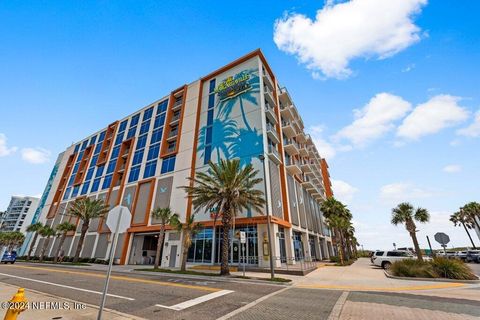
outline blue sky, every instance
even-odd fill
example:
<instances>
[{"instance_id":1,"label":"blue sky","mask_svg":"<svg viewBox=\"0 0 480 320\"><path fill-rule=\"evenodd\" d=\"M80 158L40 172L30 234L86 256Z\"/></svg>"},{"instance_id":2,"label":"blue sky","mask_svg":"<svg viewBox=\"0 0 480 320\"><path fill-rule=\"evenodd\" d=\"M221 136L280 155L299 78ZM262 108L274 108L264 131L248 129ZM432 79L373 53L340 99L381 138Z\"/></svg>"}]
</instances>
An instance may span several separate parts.
<instances>
[{"instance_id":1,"label":"blue sky","mask_svg":"<svg viewBox=\"0 0 480 320\"><path fill-rule=\"evenodd\" d=\"M355 1L323 1L227 2L208 2L185 1L180 7L175 1L101 1L65 2L11 1L0 4L0 172L0 209L5 209L12 194L38 195L42 192L57 154L72 143L163 96L175 88L192 81L256 48L262 49L281 83L287 87L320 151L329 160L336 196L351 206L360 242L369 248L387 248L394 241L400 246L411 245L404 228L389 226L390 209L403 200L431 210L432 223L418 228L421 244L426 246L425 235L441 231L450 234L454 245L468 245L465 232L449 224L448 215L468 201L479 201L480 115L475 115L480 109L479 79L480 69L480 22L474 15L480 8L477 2L409 0L388 1L358 0Z\"/></svg>"}]
</instances>

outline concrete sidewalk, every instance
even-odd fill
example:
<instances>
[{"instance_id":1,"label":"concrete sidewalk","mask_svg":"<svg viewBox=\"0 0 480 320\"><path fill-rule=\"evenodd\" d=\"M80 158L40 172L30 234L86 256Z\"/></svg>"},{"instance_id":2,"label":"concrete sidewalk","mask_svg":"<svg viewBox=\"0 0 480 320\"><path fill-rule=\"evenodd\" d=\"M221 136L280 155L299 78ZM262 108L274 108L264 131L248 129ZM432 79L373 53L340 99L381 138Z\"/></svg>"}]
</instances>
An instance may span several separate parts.
<instances>
[{"instance_id":1,"label":"concrete sidewalk","mask_svg":"<svg viewBox=\"0 0 480 320\"><path fill-rule=\"evenodd\" d=\"M98 307L63 298L29 289L25 289L25 297L29 303L30 309L22 312L18 318L20 320L58 319L80 320L91 319L96 319L98 312ZM3 283L0 283L0 304L9 301L17 293L18 287ZM105 308L101 319L110 320L123 320L134 319L141 320L141 318L115 311ZM2 306L0 313L2 319L7 310Z\"/></svg>"}]
</instances>

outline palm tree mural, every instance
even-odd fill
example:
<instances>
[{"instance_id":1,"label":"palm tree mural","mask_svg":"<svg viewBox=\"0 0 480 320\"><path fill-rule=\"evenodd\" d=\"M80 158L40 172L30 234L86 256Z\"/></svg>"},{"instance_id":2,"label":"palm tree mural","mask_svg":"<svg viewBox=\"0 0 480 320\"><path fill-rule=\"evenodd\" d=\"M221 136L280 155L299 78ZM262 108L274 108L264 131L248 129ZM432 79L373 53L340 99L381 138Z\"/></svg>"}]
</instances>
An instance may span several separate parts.
<instances>
[{"instance_id":1,"label":"palm tree mural","mask_svg":"<svg viewBox=\"0 0 480 320\"><path fill-rule=\"evenodd\" d=\"M212 129L212 135L217 138L212 139L211 146L211 152L217 152L217 158L220 159L222 154L227 159L232 156L232 144L236 141L237 137L237 121L230 119L224 120L217 118L213 120ZM198 151L202 152L201 157L205 159L205 143L206 139L207 127L205 126L200 129Z\"/></svg>"}]
</instances>

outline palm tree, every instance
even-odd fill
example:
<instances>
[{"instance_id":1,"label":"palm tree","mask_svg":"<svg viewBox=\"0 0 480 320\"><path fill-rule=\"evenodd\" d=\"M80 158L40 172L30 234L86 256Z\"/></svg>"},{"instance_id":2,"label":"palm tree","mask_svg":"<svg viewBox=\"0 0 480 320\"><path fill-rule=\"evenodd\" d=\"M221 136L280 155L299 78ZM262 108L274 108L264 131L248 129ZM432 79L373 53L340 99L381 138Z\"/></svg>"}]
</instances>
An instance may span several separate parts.
<instances>
[{"instance_id":1,"label":"palm tree","mask_svg":"<svg viewBox=\"0 0 480 320\"><path fill-rule=\"evenodd\" d=\"M97 218L104 217L108 213L109 207L105 203L103 199L80 198L74 201L72 205L68 211L68 215L79 218L82 222L82 226L81 231L80 238L78 243L73 261L74 263L78 262L80 253L83 247L85 235L89 228L91 220Z\"/></svg>"},{"instance_id":2,"label":"palm tree","mask_svg":"<svg viewBox=\"0 0 480 320\"><path fill-rule=\"evenodd\" d=\"M41 251L39 261L42 262L43 262L45 253L50 241L50 239L51 237L56 235L56 231L52 228L48 226L44 226L39 230L39 234L44 238L44 242Z\"/></svg>"},{"instance_id":3,"label":"palm tree","mask_svg":"<svg viewBox=\"0 0 480 320\"><path fill-rule=\"evenodd\" d=\"M37 222L28 226L26 230L28 232L32 232L33 234L33 239L31 243L30 244L29 250L26 258L27 262L29 260L32 253L37 240L38 235L38 231L43 227L43 224L41 222Z\"/></svg>"},{"instance_id":4,"label":"palm tree","mask_svg":"<svg viewBox=\"0 0 480 320\"><path fill-rule=\"evenodd\" d=\"M183 249L181 265L181 271L186 271L186 265L188 254L189 249L192 243L192 238L204 227L200 224L195 222L195 214L193 214L187 218L185 224L178 223L177 228L178 231L183 231Z\"/></svg>"},{"instance_id":5,"label":"palm tree","mask_svg":"<svg viewBox=\"0 0 480 320\"><path fill-rule=\"evenodd\" d=\"M333 236L332 241L334 246L336 246L340 256L340 250L344 258L346 255L346 247L344 242L343 244L343 238L341 234L341 230L336 228L334 223L330 225L329 221L332 221L331 217L338 217L343 219L350 220L351 218L351 214L348 210L344 204L332 197L324 201L321 205L321 210L327 222L332 230Z\"/></svg>"},{"instance_id":6,"label":"palm tree","mask_svg":"<svg viewBox=\"0 0 480 320\"><path fill-rule=\"evenodd\" d=\"M466 215L468 215L479 230L480 230L480 225L477 219L480 220L480 203L475 202L471 202L460 208L464 210Z\"/></svg>"},{"instance_id":7,"label":"palm tree","mask_svg":"<svg viewBox=\"0 0 480 320\"><path fill-rule=\"evenodd\" d=\"M257 178L258 170L255 170L251 164L241 167L239 159L227 160L222 160L217 164L210 162L207 172L198 172L196 178L188 178L191 182L191 186L187 186L179 187L186 191L188 196L192 197L195 210L197 212L203 209L208 212L214 212L214 220L221 216L223 231L222 248L221 275L229 275L228 255L229 251L230 235L230 226L233 217L243 210L253 209L262 212L265 201L263 192L254 188L257 184L261 183L264 179Z\"/></svg>"},{"instance_id":8,"label":"palm tree","mask_svg":"<svg viewBox=\"0 0 480 320\"><path fill-rule=\"evenodd\" d=\"M165 229L166 225L177 226L179 223L179 215L175 213L168 207L164 208L158 208L154 209L151 213L152 218L159 219L160 221L160 228L157 245L155 261L154 265L154 269L158 269L160 262L161 256L160 256L163 245L164 239Z\"/></svg>"},{"instance_id":9,"label":"palm tree","mask_svg":"<svg viewBox=\"0 0 480 320\"><path fill-rule=\"evenodd\" d=\"M470 215L469 215L461 208L459 211L451 215L449 220L456 226L458 225L462 225L464 227L465 231L467 234L474 249L476 249L476 247L468 230L469 229L473 229L473 220Z\"/></svg>"},{"instance_id":10,"label":"palm tree","mask_svg":"<svg viewBox=\"0 0 480 320\"><path fill-rule=\"evenodd\" d=\"M12 231L10 232L0 232L0 247L2 246L6 246L8 251L12 251L14 247L16 247L23 243L24 239L25 241L25 237L22 232L16 231Z\"/></svg>"},{"instance_id":11,"label":"palm tree","mask_svg":"<svg viewBox=\"0 0 480 320\"><path fill-rule=\"evenodd\" d=\"M67 221L64 222L56 226L56 230L58 233L59 238L60 236L60 241L55 253L54 262L55 263L57 263L59 254L62 249L64 243L68 232L76 230L76 226Z\"/></svg>"},{"instance_id":12,"label":"palm tree","mask_svg":"<svg viewBox=\"0 0 480 320\"><path fill-rule=\"evenodd\" d=\"M339 255L340 262L343 266L345 257L344 246L344 234L345 230L347 230L349 226L349 221L343 217L335 215L331 215L327 220L327 222L331 228L333 228L336 230L335 235L336 239L335 243L336 243L339 254Z\"/></svg>"},{"instance_id":13,"label":"palm tree","mask_svg":"<svg viewBox=\"0 0 480 320\"><path fill-rule=\"evenodd\" d=\"M422 253L420 249L416 235L416 227L415 220L421 223L425 223L428 222L430 217L428 212L426 209L420 208L415 209L409 202L403 202L405 203L400 203L397 207L392 209L392 215L391 222L393 225L397 225L403 223L405 224L406 229L409 233L413 241L418 260L423 261Z\"/></svg>"}]
</instances>

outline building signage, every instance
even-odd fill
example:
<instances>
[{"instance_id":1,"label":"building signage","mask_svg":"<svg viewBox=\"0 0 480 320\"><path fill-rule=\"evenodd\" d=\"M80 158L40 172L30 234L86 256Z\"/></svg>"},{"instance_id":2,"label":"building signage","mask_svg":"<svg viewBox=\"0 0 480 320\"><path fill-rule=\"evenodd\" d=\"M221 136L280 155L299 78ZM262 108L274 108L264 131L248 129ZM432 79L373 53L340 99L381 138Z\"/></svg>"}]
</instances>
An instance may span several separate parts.
<instances>
[{"instance_id":1,"label":"building signage","mask_svg":"<svg viewBox=\"0 0 480 320\"><path fill-rule=\"evenodd\" d=\"M224 80L219 84L215 90L215 93L217 93L221 101L232 98L251 89L251 87L248 81L250 79L250 75L247 71L243 71L233 76L230 76Z\"/></svg>"}]
</instances>

